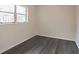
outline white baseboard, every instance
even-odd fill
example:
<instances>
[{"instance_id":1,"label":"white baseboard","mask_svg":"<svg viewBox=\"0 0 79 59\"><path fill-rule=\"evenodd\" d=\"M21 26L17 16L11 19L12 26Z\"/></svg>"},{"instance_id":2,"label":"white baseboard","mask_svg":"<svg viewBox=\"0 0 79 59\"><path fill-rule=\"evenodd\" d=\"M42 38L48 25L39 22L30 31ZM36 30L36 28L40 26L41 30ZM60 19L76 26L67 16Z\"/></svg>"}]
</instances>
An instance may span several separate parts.
<instances>
[{"instance_id":1,"label":"white baseboard","mask_svg":"<svg viewBox=\"0 0 79 59\"><path fill-rule=\"evenodd\" d=\"M20 41L20 42L15 44L11 46L6 49L5 49L2 51L0 53L4 53L3 52L8 50L9 49L10 49L23 42L30 39L31 38L37 35L33 35L27 38L22 41Z\"/></svg>"},{"instance_id":2,"label":"white baseboard","mask_svg":"<svg viewBox=\"0 0 79 59\"><path fill-rule=\"evenodd\" d=\"M64 40L74 41L76 41L68 38L66 38L56 37L45 35L38 35L40 36L44 36L52 38L56 38Z\"/></svg>"},{"instance_id":3,"label":"white baseboard","mask_svg":"<svg viewBox=\"0 0 79 59\"><path fill-rule=\"evenodd\" d=\"M75 41L78 48L79 50L79 43L76 41Z\"/></svg>"},{"instance_id":4,"label":"white baseboard","mask_svg":"<svg viewBox=\"0 0 79 59\"><path fill-rule=\"evenodd\" d=\"M4 50L0 52L1 53L17 45L33 37L37 35L33 35L31 36L30 36L22 41L21 41L18 43L11 46ZM56 38L66 40L73 41L75 40L70 39L72 40L65 38L56 37L44 35L40 35L38 36L43 36L52 38ZM77 43L76 41L76 43L79 49L79 45Z\"/></svg>"}]
</instances>

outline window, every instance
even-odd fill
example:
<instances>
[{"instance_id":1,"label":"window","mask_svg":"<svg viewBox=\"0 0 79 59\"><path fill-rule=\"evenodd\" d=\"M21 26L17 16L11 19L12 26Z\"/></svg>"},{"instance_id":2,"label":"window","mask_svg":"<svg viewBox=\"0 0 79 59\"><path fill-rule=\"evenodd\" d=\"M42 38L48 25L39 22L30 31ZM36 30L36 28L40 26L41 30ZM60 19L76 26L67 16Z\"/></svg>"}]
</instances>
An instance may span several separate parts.
<instances>
[{"instance_id":1,"label":"window","mask_svg":"<svg viewBox=\"0 0 79 59\"><path fill-rule=\"evenodd\" d=\"M21 6L17 5L19 6L10 5L2 6L1 4L0 9L0 23L11 23L22 22L26 22L27 18L27 8L23 7L25 6Z\"/></svg>"}]
</instances>

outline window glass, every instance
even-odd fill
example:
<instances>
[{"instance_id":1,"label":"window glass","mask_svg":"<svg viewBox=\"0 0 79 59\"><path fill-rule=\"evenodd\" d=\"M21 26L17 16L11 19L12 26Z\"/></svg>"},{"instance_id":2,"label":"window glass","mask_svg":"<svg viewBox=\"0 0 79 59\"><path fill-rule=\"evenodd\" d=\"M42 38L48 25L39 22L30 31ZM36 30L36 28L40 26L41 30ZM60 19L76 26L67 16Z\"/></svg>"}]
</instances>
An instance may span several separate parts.
<instances>
[{"instance_id":1,"label":"window glass","mask_svg":"<svg viewBox=\"0 0 79 59\"><path fill-rule=\"evenodd\" d=\"M0 11L0 22L14 22L14 14L5 13L1 13Z\"/></svg>"},{"instance_id":2,"label":"window glass","mask_svg":"<svg viewBox=\"0 0 79 59\"><path fill-rule=\"evenodd\" d=\"M0 5L0 23L7 23L20 22L24 22L28 19L25 18L27 17L26 12L27 12L25 7L23 6L18 5L18 6L15 7L15 5ZM16 8L16 9L15 10L15 8Z\"/></svg>"},{"instance_id":3,"label":"window glass","mask_svg":"<svg viewBox=\"0 0 79 59\"><path fill-rule=\"evenodd\" d=\"M25 19L26 15L25 16L26 12L25 9L26 11L25 7L21 6L17 6L17 10L16 8L17 12L16 10L17 16L16 14L17 18L17 22L25 22L27 20Z\"/></svg>"},{"instance_id":4,"label":"window glass","mask_svg":"<svg viewBox=\"0 0 79 59\"><path fill-rule=\"evenodd\" d=\"M14 12L14 5L0 5L0 11L9 12Z\"/></svg>"},{"instance_id":5,"label":"window glass","mask_svg":"<svg viewBox=\"0 0 79 59\"><path fill-rule=\"evenodd\" d=\"M15 6L17 7L16 12L17 13L21 14L25 14L26 10L25 12L25 7L21 6Z\"/></svg>"},{"instance_id":6,"label":"window glass","mask_svg":"<svg viewBox=\"0 0 79 59\"><path fill-rule=\"evenodd\" d=\"M25 15L17 15L17 22L25 22Z\"/></svg>"}]
</instances>

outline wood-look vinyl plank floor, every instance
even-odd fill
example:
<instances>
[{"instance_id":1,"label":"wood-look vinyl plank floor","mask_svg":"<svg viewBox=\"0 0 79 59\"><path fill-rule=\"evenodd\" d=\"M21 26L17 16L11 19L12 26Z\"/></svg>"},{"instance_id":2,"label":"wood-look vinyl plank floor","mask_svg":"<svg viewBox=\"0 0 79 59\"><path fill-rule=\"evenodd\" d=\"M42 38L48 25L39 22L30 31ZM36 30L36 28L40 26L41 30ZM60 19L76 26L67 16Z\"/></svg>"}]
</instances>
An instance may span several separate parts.
<instances>
[{"instance_id":1,"label":"wood-look vinyl plank floor","mask_svg":"<svg viewBox=\"0 0 79 59\"><path fill-rule=\"evenodd\" d=\"M16 46L2 53L3 54L79 54L79 51L77 46L75 42L73 41L64 40L60 39L52 38L42 36L38 36L38 35L34 37Z\"/></svg>"}]
</instances>

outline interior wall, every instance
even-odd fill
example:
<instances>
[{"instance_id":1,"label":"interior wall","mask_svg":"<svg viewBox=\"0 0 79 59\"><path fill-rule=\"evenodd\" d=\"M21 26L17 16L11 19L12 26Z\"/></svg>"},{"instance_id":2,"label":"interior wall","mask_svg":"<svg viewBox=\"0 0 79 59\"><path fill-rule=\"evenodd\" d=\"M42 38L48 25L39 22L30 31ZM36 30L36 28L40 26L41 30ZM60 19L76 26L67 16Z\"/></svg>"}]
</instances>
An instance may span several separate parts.
<instances>
[{"instance_id":1,"label":"interior wall","mask_svg":"<svg viewBox=\"0 0 79 59\"><path fill-rule=\"evenodd\" d=\"M44 5L46 6L42 5L41 6L37 6L39 7L38 10L38 25L39 29L38 27L39 31L39 35L50 37L62 39L75 41L73 40L75 40L75 36L76 28L75 28L76 26L75 21L76 23L75 18L75 6L71 6L67 5L69 6L65 5L56 6L58 5L54 6L56 5L48 5L50 6L46 5L48 6Z\"/></svg>"},{"instance_id":2,"label":"interior wall","mask_svg":"<svg viewBox=\"0 0 79 59\"><path fill-rule=\"evenodd\" d=\"M79 49L79 6L76 6L76 40L75 40L78 47Z\"/></svg>"},{"instance_id":3,"label":"interior wall","mask_svg":"<svg viewBox=\"0 0 79 59\"><path fill-rule=\"evenodd\" d=\"M35 17L35 6L27 6L28 8L28 22L27 23L23 23L9 24L3 24L5 25L1 24L0 27L0 53L18 44L36 35L36 30Z\"/></svg>"}]
</instances>

